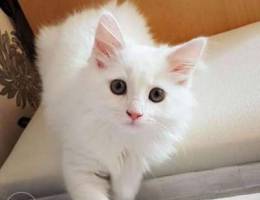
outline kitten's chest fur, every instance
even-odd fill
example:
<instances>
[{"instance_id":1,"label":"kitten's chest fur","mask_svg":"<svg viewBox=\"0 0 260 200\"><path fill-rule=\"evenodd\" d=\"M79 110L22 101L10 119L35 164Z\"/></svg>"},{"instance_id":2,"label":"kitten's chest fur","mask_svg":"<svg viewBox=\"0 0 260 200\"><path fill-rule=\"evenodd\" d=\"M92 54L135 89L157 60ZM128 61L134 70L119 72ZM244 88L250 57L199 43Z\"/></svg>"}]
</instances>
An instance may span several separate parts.
<instances>
[{"instance_id":1,"label":"kitten's chest fur","mask_svg":"<svg viewBox=\"0 0 260 200\"><path fill-rule=\"evenodd\" d=\"M121 127L112 125L109 121L104 120L100 120L100 118L90 117L91 115L86 113L88 119L87 121L83 120L77 122L77 127L72 123L63 130L65 134L71 135L73 131L74 137L65 138L64 144L70 152L70 154L82 154L85 158L98 161L103 166L102 170L107 171L120 171L121 168L129 158L143 167L143 171L149 170L149 165L154 161L159 162L166 159L174 150L172 134L162 130L161 137L152 137L152 135L159 135L150 131L138 136L133 134L141 134L137 131L136 133L130 132L128 130ZM99 120L101 124L95 123ZM83 115L81 119L84 119Z\"/></svg>"}]
</instances>

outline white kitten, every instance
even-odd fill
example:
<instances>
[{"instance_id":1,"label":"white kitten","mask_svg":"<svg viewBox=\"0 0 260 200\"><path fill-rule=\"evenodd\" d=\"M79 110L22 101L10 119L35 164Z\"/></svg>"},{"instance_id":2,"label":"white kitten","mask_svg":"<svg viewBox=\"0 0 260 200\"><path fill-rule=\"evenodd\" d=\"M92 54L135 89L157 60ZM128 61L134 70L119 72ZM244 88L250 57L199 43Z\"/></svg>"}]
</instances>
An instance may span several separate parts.
<instances>
[{"instance_id":1,"label":"white kitten","mask_svg":"<svg viewBox=\"0 0 260 200\"><path fill-rule=\"evenodd\" d=\"M107 200L112 198L116 200L133 200L138 191L143 173L149 170L149 166L154 163L158 163L168 158L175 151L174 146L183 134L191 115L192 97L189 87L194 66L199 60L206 43L205 38L199 38L182 45L173 47L163 46L155 46L142 17L131 4L127 3L117 7L112 1L102 9L90 10L75 14L59 25L45 28L41 31L37 41L38 55L38 62L43 83L43 103L45 107L46 117L52 129L60 134L63 146L63 158L64 174L67 187L74 200ZM110 175L110 182L102 177L104 173Z\"/></svg>"}]
</instances>

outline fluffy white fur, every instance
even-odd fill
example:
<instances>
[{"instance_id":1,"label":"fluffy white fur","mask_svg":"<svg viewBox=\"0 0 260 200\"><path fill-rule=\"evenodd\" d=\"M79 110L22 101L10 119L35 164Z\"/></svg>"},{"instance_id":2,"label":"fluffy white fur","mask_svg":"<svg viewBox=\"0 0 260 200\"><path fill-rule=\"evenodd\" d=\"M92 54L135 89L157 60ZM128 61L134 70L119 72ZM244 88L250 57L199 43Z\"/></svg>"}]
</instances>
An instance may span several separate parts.
<instances>
[{"instance_id":1,"label":"fluffy white fur","mask_svg":"<svg viewBox=\"0 0 260 200\"><path fill-rule=\"evenodd\" d=\"M143 173L147 171L151 164L162 162L174 152L174 145L183 135L191 114L192 96L190 91L191 77L194 65L198 62L206 41L202 38L175 47L161 46L155 46L144 20L133 5L126 3L118 6L113 2L100 9L87 10L83 12L74 14L58 25L42 29L37 40L38 63L43 83L43 97L42 102L45 108L46 117L52 130L59 133L63 146L63 157L64 175L67 187L74 200L133 200L138 191ZM115 79L124 79L127 84L127 94L119 96L112 93L110 89L110 81ZM148 99L150 90L155 87L159 87L166 91L166 98L161 102L155 103ZM129 108L140 112L144 115L133 123L126 112ZM100 177L101 173L110 174L110 182Z\"/></svg>"}]
</instances>

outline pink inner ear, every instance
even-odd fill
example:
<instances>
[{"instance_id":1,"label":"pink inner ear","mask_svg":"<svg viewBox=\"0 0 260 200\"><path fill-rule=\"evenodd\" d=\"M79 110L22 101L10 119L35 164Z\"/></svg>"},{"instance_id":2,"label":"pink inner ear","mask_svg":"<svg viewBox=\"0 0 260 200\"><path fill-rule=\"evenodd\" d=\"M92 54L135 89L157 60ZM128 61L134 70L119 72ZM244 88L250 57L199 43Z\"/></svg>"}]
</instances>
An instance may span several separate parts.
<instances>
[{"instance_id":1,"label":"pink inner ear","mask_svg":"<svg viewBox=\"0 0 260 200\"><path fill-rule=\"evenodd\" d=\"M202 38L197 38L199 39L190 40L192 41L186 43L182 45L176 49L172 51L173 52L169 54L168 58L170 65L172 69L171 71L182 71L183 68L185 73L187 71L186 69L190 69L198 62L201 56L201 55L206 43L206 39Z\"/></svg>"},{"instance_id":2,"label":"pink inner ear","mask_svg":"<svg viewBox=\"0 0 260 200\"><path fill-rule=\"evenodd\" d=\"M101 61L97 59L96 58L97 65L100 69L101 67L101 69L106 67L106 65Z\"/></svg>"},{"instance_id":3,"label":"pink inner ear","mask_svg":"<svg viewBox=\"0 0 260 200\"><path fill-rule=\"evenodd\" d=\"M195 65L196 65L200 58L204 48L206 44L206 39L204 38L199 38L197 39L191 40L191 41L175 49L169 54L168 59L170 66L170 71L174 73L178 83L182 84L188 82L191 77L191 75Z\"/></svg>"},{"instance_id":4,"label":"pink inner ear","mask_svg":"<svg viewBox=\"0 0 260 200\"><path fill-rule=\"evenodd\" d=\"M104 55L109 58L111 54L112 55L113 53L113 49L110 48L109 45L106 44L100 41L99 42L96 38L95 44L98 51Z\"/></svg>"},{"instance_id":5,"label":"pink inner ear","mask_svg":"<svg viewBox=\"0 0 260 200\"><path fill-rule=\"evenodd\" d=\"M173 65L175 66L173 67L172 67L171 71L178 74L185 74L189 73L190 69L191 71L191 66L189 66L185 64L182 63L178 64L177 63Z\"/></svg>"},{"instance_id":6,"label":"pink inner ear","mask_svg":"<svg viewBox=\"0 0 260 200\"><path fill-rule=\"evenodd\" d=\"M112 15L108 13L104 13L101 17L97 27L96 32L94 46L93 51L97 64L98 67L103 68L106 66L106 62L110 59L115 58L118 54L119 51L124 45L123 39L118 24Z\"/></svg>"},{"instance_id":7,"label":"pink inner ear","mask_svg":"<svg viewBox=\"0 0 260 200\"><path fill-rule=\"evenodd\" d=\"M110 53L108 52L109 48L106 47L108 46L104 43L97 40L95 42L95 47L96 47L95 51L96 55L96 62L98 67L101 68L105 68L106 66L104 62L101 59L97 58L101 55L99 54L103 55L102 54L108 58L110 57L111 51Z\"/></svg>"},{"instance_id":8,"label":"pink inner ear","mask_svg":"<svg viewBox=\"0 0 260 200\"><path fill-rule=\"evenodd\" d=\"M175 80L177 84L182 85L184 85L189 81L191 72L192 72L192 67L188 66L187 66L184 64L176 64L175 67L172 68L171 72L173 72L175 76Z\"/></svg>"}]
</instances>

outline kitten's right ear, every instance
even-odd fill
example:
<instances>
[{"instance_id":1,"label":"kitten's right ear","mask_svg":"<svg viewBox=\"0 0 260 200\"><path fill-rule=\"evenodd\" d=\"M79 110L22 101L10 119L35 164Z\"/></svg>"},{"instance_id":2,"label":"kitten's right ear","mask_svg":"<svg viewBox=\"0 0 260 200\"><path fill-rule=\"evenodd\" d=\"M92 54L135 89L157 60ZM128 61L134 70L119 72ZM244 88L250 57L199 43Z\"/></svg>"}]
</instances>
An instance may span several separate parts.
<instances>
[{"instance_id":1,"label":"kitten's right ear","mask_svg":"<svg viewBox=\"0 0 260 200\"><path fill-rule=\"evenodd\" d=\"M176 82L180 85L184 85L189 86L191 81L192 75L193 70L194 72L194 68L201 58L203 52L207 43L207 39L203 37L199 37L179 46L171 52L169 56L168 55L168 59L170 66L170 70L175 76Z\"/></svg>"},{"instance_id":2,"label":"kitten's right ear","mask_svg":"<svg viewBox=\"0 0 260 200\"><path fill-rule=\"evenodd\" d=\"M94 56L95 61L98 67L100 68L104 68L106 67L106 63L111 59L115 58L118 54L118 52L125 46L124 41L118 24L115 18L109 13L107 12L103 14L102 15L98 23L95 36L93 49L92 56Z\"/></svg>"}]
</instances>

